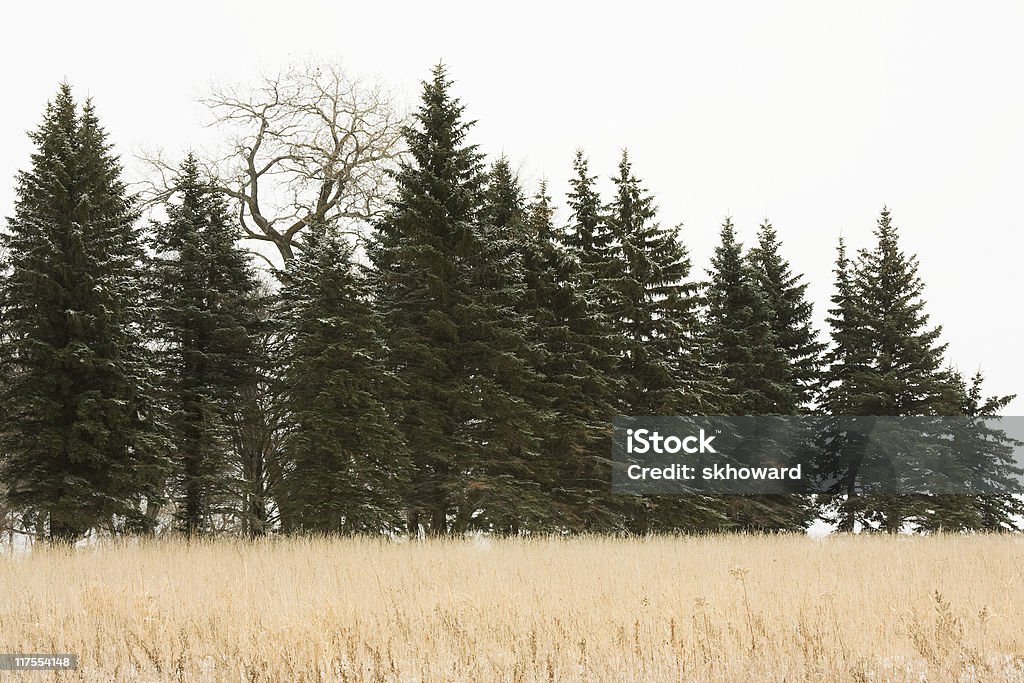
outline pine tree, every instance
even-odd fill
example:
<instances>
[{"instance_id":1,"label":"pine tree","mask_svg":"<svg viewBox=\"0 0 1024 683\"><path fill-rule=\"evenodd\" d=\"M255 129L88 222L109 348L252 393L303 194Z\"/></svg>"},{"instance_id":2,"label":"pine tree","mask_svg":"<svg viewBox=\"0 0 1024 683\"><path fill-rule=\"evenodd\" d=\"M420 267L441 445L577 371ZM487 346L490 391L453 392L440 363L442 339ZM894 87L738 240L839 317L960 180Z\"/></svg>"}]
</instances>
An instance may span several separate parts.
<instances>
[{"instance_id":1,"label":"pine tree","mask_svg":"<svg viewBox=\"0 0 1024 683\"><path fill-rule=\"evenodd\" d=\"M491 386L481 383L481 396L492 396L495 408L485 408L479 420L481 445L486 444L489 452L498 444L500 449L484 460L472 482L476 492L466 510L477 507L484 511L477 522L513 535L523 529L541 529L560 521L550 505L556 465L543 450L542 437L556 427L551 402L543 391L544 379L537 371L545 351L531 337L536 324L529 301L524 263L528 239L522 189L506 158L500 159L490 168L484 189L482 215L479 226L480 258L467 263L467 281L472 307L467 306L469 327L480 344L467 366L489 369Z\"/></svg>"},{"instance_id":2,"label":"pine tree","mask_svg":"<svg viewBox=\"0 0 1024 683\"><path fill-rule=\"evenodd\" d=\"M566 244L566 232L554 222L554 210L543 183L525 212L522 250L526 284L525 312L530 320L530 339L536 354L535 365L544 379L540 392L549 411L554 411L553 421L546 430L542 449L555 472L551 503L563 529L595 531L621 530L620 514L610 495L610 462L608 446L617 388L614 375L616 362L608 341L615 333L606 317L592 305L578 285L582 268Z\"/></svg>"},{"instance_id":3,"label":"pine tree","mask_svg":"<svg viewBox=\"0 0 1024 683\"><path fill-rule=\"evenodd\" d=\"M821 408L825 414L845 418L870 415L863 406L864 386L871 371L873 353L867 333L867 318L853 263L848 256L845 241L840 236L834 271L835 285L827 320L831 333L831 347L826 354ZM839 531L854 532L861 505L857 484L857 464L863 456L863 444L847 433L837 421L834 426L824 425L815 466L822 480L836 479L833 496L820 496L820 505L826 517L836 521Z\"/></svg>"},{"instance_id":4,"label":"pine tree","mask_svg":"<svg viewBox=\"0 0 1024 683\"><path fill-rule=\"evenodd\" d=\"M657 223L653 199L633 173L627 153L623 151L618 174L614 179L616 194L607 211L609 225L616 238L623 270L614 282L616 294L612 315L619 328L623 345L621 370L625 378L624 397L630 415L702 414L708 410L709 382L700 372L700 350L695 343L699 331L697 285L687 281L692 265L677 229L664 229Z\"/></svg>"},{"instance_id":5,"label":"pine tree","mask_svg":"<svg viewBox=\"0 0 1024 683\"><path fill-rule=\"evenodd\" d=\"M160 362L165 402L169 406L173 461L172 489L179 528L189 534L210 531L212 519L231 484L229 461L231 424L241 405L240 387L248 382L254 369L255 279L246 255L236 244L236 230L223 200L200 175L195 157L189 155L182 164L174 189L175 201L166 203L168 220L156 223L153 238L153 277L157 296L155 338L161 342Z\"/></svg>"},{"instance_id":6,"label":"pine tree","mask_svg":"<svg viewBox=\"0 0 1024 683\"><path fill-rule=\"evenodd\" d=\"M533 517L549 514L549 506L541 503L551 486L532 470L536 459L538 416L528 397L538 382L530 367L525 324L518 311L525 287L521 261L509 231L493 224L484 197L488 178L478 148L465 142L472 123L463 120L463 106L450 93L450 83L443 66L436 67L431 82L424 83L423 102L406 134L411 157L396 174L398 191L368 250L372 262L375 298L384 316L390 365L401 372L405 390L397 402L400 426L414 459L414 479L408 505L411 530L422 524L432 533L458 532L472 525L507 525L511 514Z\"/></svg>"},{"instance_id":7,"label":"pine tree","mask_svg":"<svg viewBox=\"0 0 1024 683\"><path fill-rule=\"evenodd\" d=\"M379 319L371 307L365 278L356 272L352 247L333 231L317 225L307 236L301 253L291 264L289 281L280 298L286 303L282 316L287 348L284 358L283 393L291 415L291 426L284 443L284 478L279 491L279 503L289 529L325 533L378 533L394 531L402 527L402 483L408 473L401 437L382 401L394 390L394 379L384 371Z\"/></svg>"},{"instance_id":8,"label":"pine tree","mask_svg":"<svg viewBox=\"0 0 1024 683\"><path fill-rule=\"evenodd\" d=\"M966 471L966 480L980 492L975 495L949 495L925 496L919 501L917 523L922 531L986 531L993 532L1016 531L1024 529L1024 493L1021 483L1024 478L1024 469L1015 460L1015 456L1024 443L1011 437L1000 429L999 421L994 419L1016 396L984 396L982 388L985 379L979 370L968 383L957 371L953 376L960 403L956 414L962 418L956 422L959 434L954 434L954 446Z\"/></svg>"},{"instance_id":9,"label":"pine tree","mask_svg":"<svg viewBox=\"0 0 1024 683\"><path fill-rule=\"evenodd\" d=\"M826 392L826 405L833 413L851 416L924 416L953 415L961 410L963 395L959 378L944 367L945 344L940 343L941 327L929 325L916 256L906 254L899 245L899 235L888 210L883 208L875 232L876 246L860 251L856 262L848 265L841 249L837 272L837 291L828 324L832 327L834 348L830 355L831 366L827 375L831 386ZM897 533L915 515L915 498L890 494L859 495L860 482L858 476L869 455L860 444L833 440L822 456L823 471L839 478L845 498L831 508L840 529L852 530L857 521L869 527Z\"/></svg>"},{"instance_id":10,"label":"pine tree","mask_svg":"<svg viewBox=\"0 0 1024 683\"><path fill-rule=\"evenodd\" d=\"M706 289L708 332L712 345L712 358L722 372L726 396L723 407L730 415L773 415L788 414L797 403L797 395L788 383L787 360L772 326L773 317L766 293L761 288L761 279L743 253L742 244L737 240L731 219L727 218L720 231L720 243L715 249Z\"/></svg>"},{"instance_id":11,"label":"pine tree","mask_svg":"<svg viewBox=\"0 0 1024 683\"><path fill-rule=\"evenodd\" d=\"M801 344L813 344L813 335L808 326L810 312L803 299L803 292L779 253L774 231L762 228L758 247L746 256L728 217L721 228L721 243L715 248L707 291L709 337L712 341L712 356L724 380L723 413L734 415L788 415L802 408L801 397L807 389L801 381L813 381L806 373L798 381L796 373L810 347ZM813 517L812 505L806 497L790 494L725 496L731 526L739 529L763 531L802 531ZM779 458L786 458L790 454L779 452ZM779 317L785 315L786 325Z\"/></svg>"},{"instance_id":12,"label":"pine tree","mask_svg":"<svg viewBox=\"0 0 1024 683\"><path fill-rule=\"evenodd\" d=\"M96 526L113 524L115 528L142 529L153 522L141 512L144 503L159 500L166 470L151 377L151 360L142 336L144 319L141 264L144 255L135 206L121 179L121 169L89 100L79 113L69 85L64 84L47 108L42 125L30 136L37 147L29 170L18 174L15 216L7 223L5 272L0 298L3 315L2 371L8 378L0 405L3 426L0 435L4 479L11 505L47 520L49 539L71 543Z\"/></svg>"},{"instance_id":13,"label":"pine tree","mask_svg":"<svg viewBox=\"0 0 1024 683\"><path fill-rule=\"evenodd\" d=\"M826 346L819 340L812 323L813 307L806 297L807 284L799 274L794 274L789 263L780 253L781 243L773 226L766 220L759 229L757 246L751 249L748 255L754 272L755 283L764 298L768 308L770 326L778 348L782 351L786 360L785 382L794 401L791 405L779 407L780 413L795 414L810 411L820 377L822 355Z\"/></svg>"},{"instance_id":14,"label":"pine tree","mask_svg":"<svg viewBox=\"0 0 1024 683\"><path fill-rule=\"evenodd\" d=\"M594 313L606 319L608 334L604 344L606 351L616 356L620 354L617 324L613 318L619 296L615 288L616 283L622 275L625 266L616 242L616 237L603 208L600 196L596 188L596 176L589 173L589 164L582 151L577 151L573 165L574 175L570 180L570 191L567 198L570 211L570 223L563 237L564 245L570 254L579 264L577 286Z\"/></svg>"}]
</instances>

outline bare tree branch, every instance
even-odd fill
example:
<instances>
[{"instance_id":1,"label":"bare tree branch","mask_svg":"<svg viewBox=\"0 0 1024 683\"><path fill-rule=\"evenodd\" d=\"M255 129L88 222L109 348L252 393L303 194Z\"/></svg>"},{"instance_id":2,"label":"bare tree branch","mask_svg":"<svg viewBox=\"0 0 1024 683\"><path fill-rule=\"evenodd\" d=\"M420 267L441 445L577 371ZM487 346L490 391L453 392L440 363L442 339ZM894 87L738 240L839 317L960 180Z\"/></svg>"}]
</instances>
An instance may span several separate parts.
<instances>
[{"instance_id":1,"label":"bare tree branch","mask_svg":"<svg viewBox=\"0 0 1024 683\"><path fill-rule=\"evenodd\" d=\"M214 116L211 125L224 132L228 153L207 161L205 170L217 189L236 205L239 227L246 238L275 244L285 268L301 245L302 231L313 222L336 223L348 230L358 232L381 213L393 188L388 170L394 167L403 151L402 130L405 118L397 113L390 94L379 84L360 81L335 62L314 62L292 65L273 75L264 75L251 84L214 87L202 101ZM145 198L153 203L165 200L177 167L155 153L142 156L154 173Z\"/></svg>"}]
</instances>

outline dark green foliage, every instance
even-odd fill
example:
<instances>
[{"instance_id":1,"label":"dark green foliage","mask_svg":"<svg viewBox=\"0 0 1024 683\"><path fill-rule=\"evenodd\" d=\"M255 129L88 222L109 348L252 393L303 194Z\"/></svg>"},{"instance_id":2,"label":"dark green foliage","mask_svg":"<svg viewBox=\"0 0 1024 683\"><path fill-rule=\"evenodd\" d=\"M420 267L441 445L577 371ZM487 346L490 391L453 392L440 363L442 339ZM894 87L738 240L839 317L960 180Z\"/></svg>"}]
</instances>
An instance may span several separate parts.
<instances>
[{"instance_id":1,"label":"dark green foliage","mask_svg":"<svg viewBox=\"0 0 1024 683\"><path fill-rule=\"evenodd\" d=\"M923 530L952 530L1016 531L1024 527L1024 496L1020 484L1024 473L1014 459L1016 453L1024 444L996 431L998 423L990 419L1000 414L1015 396L985 397L982 392L983 376L978 371L967 384L957 372L955 378L960 398L959 414L969 419L957 448L968 457L963 458L970 476L984 480L984 484L976 482L987 491L990 486L1001 491L973 496L933 496L923 501L917 522Z\"/></svg>"},{"instance_id":2,"label":"dark green foliage","mask_svg":"<svg viewBox=\"0 0 1024 683\"><path fill-rule=\"evenodd\" d=\"M439 69L431 83L424 85L424 101L417 115L419 126L405 131L414 160L405 164L397 175L398 195L390 214L379 224L368 250L373 266L374 296L383 316L390 367L401 372L406 388L396 402L399 424L413 458L413 479L408 501L410 531L422 524L435 533L447 533L449 511L466 488L464 454L470 447L460 429L470 410L462 391L461 370L454 366L453 351L461 341L455 315L460 301L458 264L468 256L471 231L481 209L484 178L481 159L475 148L462 146L468 124L461 122L462 108L447 96L448 81Z\"/></svg>"},{"instance_id":3,"label":"dark green foliage","mask_svg":"<svg viewBox=\"0 0 1024 683\"><path fill-rule=\"evenodd\" d=\"M555 473L551 502L561 527L574 530L607 531L621 527L609 493L610 471L609 455L610 422L614 414L617 387L614 376L616 360L612 350L616 334L606 316L585 298L585 293L578 285L581 275L580 263L566 244L566 232L554 223L551 201L543 184L526 211L523 223L523 261L526 283L524 310L528 317L536 367L544 379L540 392L549 415L549 425L544 431L542 450Z\"/></svg>"},{"instance_id":4,"label":"dark green foliage","mask_svg":"<svg viewBox=\"0 0 1024 683\"><path fill-rule=\"evenodd\" d=\"M230 423L231 445L231 459L236 475L231 483L234 511L239 523L239 531L250 537L267 535L278 523L283 528L288 528L287 520L274 512L277 491L282 481L282 443L290 417L290 411L285 399L281 379L283 357L287 349L287 340L281 329L277 306L278 301L267 282L261 282L251 302L257 321L250 331L251 369L238 389L239 406Z\"/></svg>"},{"instance_id":5,"label":"dark green foliage","mask_svg":"<svg viewBox=\"0 0 1024 683\"><path fill-rule=\"evenodd\" d=\"M836 369L847 374L844 388L842 384L832 392L852 415L892 416L949 414L955 410L949 375L943 369L945 345L938 342L942 328L929 326L928 315L924 312L923 283L917 275L918 264L915 256L904 254L898 243L898 234L887 209L883 208L875 232L875 248L861 250L853 267L850 286L857 303L850 309L856 328L857 340L848 340L856 347L844 352L851 360L860 356L860 363ZM856 520L892 533L901 530L910 515L910 500L899 496L878 494L861 497L855 488L838 512L840 527L850 529ZM854 487L859 464L863 456L854 443L838 455L849 487ZM833 453L826 453L826 461L833 459Z\"/></svg>"},{"instance_id":6,"label":"dark green foliage","mask_svg":"<svg viewBox=\"0 0 1024 683\"><path fill-rule=\"evenodd\" d=\"M816 376L817 356L820 350L810 325L811 308L804 298L804 288L781 255L774 231L767 222L762 226L757 247L745 256L731 220L727 218L721 229L721 240L715 251L706 292L708 308L708 333L712 341L712 355L722 379L722 413L736 415L787 415L806 410ZM813 518L811 503L804 497L793 495L727 497L730 523L737 528L757 531L802 530Z\"/></svg>"},{"instance_id":7,"label":"dark green foliage","mask_svg":"<svg viewBox=\"0 0 1024 683\"><path fill-rule=\"evenodd\" d=\"M697 342L699 329L697 285L687 281L691 267L686 249L680 239L679 229L664 229L657 223L653 198L634 175L628 157L624 151L615 179L616 192L607 212L609 226L616 238L622 270L614 282L615 294L610 313L618 328L622 345L620 370L624 378L623 399L630 415L700 414L709 410L708 397L715 392L701 371L702 351Z\"/></svg>"},{"instance_id":8,"label":"dark green foliage","mask_svg":"<svg viewBox=\"0 0 1024 683\"><path fill-rule=\"evenodd\" d=\"M857 396L858 414L885 415L913 415L944 414L955 408L950 402L949 379L943 370L946 345L939 342L941 326L929 327L929 316L924 312L923 283L917 275L918 264L916 256L904 254L898 243L898 233L887 209L883 209L875 233L877 243L874 249L860 251L856 268L857 294L865 322L860 332L866 336L860 343L874 351L870 371L862 375Z\"/></svg>"},{"instance_id":9,"label":"dark green foliage","mask_svg":"<svg viewBox=\"0 0 1024 683\"><path fill-rule=\"evenodd\" d=\"M714 412L717 390L712 375L706 371L709 348L700 328L698 286L688 280L692 266L678 228L666 229L657 224L653 199L633 173L627 153L623 151L615 181L615 195L606 211L606 220L613 237L614 256L621 270L610 282L613 293L606 310L617 331L622 412L629 415L690 415ZM724 524L720 502L705 497L689 496L680 498L633 498L623 501L629 530L639 533L676 530L703 530Z\"/></svg>"},{"instance_id":10,"label":"dark green foliage","mask_svg":"<svg viewBox=\"0 0 1024 683\"><path fill-rule=\"evenodd\" d=\"M762 278L744 255L742 244L737 240L731 219L726 218L720 232L720 243L715 249L706 290L708 334L712 344L712 358L721 373L725 395L722 406L724 414L745 415L767 415L788 414L797 403L796 393L788 381L787 359L773 329L771 307L765 292L761 288Z\"/></svg>"},{"instance_id":11,"label":"dark green foliage","mask_svg":"<svg viewBox=\"0 0 1024 683\"><path fill-rule=\"evenodd\" d=\"M781 243L772 224L766 220L760 227L757 246L751 249L748 255L754 274L756 286L767 305L770 327L778 349L782 351L786 361L785 383L794 402L779 407L780 413L793 414L809 411L816 394L821 370L822 355L825 349L812 325L813 307L806 297L807 285L799 274L793 273L789 263L780 253Z\"/></svg>"},{"instance_id":12,"label":"dark green foliage","mask_svg":"<svg viewBox=\"0 0 1024 683\"><path fill-rule=\"evenodd\" d=\"M611 316L619 298L615 286L625 267L616 243L616 236L603 210L599 193L595 187L596 177L590 174L588 162L581 151L577 151L573 165L574 175L570 180L568 203L570 211L570 223L564 237L564 244L571 255L578 261L580 268L576 281L579 290L593 310L608 318L612 325L617 326ZM617 339L608 340L608 345L618 354Z\"/></svg>"},{"instance_id":13,"label":"dark green foliage","mask_svg":"<svg viewBox=\"0 0 1024 683\"><path fill-rule=\"evenodd\" d=\"M278 500L287 529L327 533L378 533L394 531L402 526L402 488L408 471L403 443L381 398L394 393L394 379L384 371L378 319L370 304L365 279L355 271L352 247L333 231L316 225L308 233L301 253L290 265L289 282L281 294L283 331L288 345L283 361L283 400L289 406L290 421L284 444L284 472Z\"/></svg>"},{"instance_id":14,"label":"dark green foliage","mask_svg":"<svg viewBox=\"0 0 1024 683\"><path fill-rule=\"evenodd\" d=\"M835 285L827 320L831 333L832 344L825 356L825 366L823 377L822 409L825 413L844 416L865 415L862 397L864 393L862 385L871 369L873 350L866 335L867 316L853 264L848 257L844 240L840 237L834 271Z\"/></svg>"},{"instance_id":15,"label":"dark green foliage","mask_svg":"<svg viewBox=\"0 0 1024 683\"><path fill-rule=\"evenodd\" d=\"M175 515L180 528L189 534L210 530L212 517L219 510L230 482L229 461L231 425L241 406L240 388L250 382L255 360L253 347L255 278L245 253L236 246L236 229L221 196L200 176L195 158L190 155L184 162L175 183L173 199L166 204L167 220L154 225L153 248L153 276L156 296L154 337L160 344L159 359L163 377L164 401L169 410L173 461L172 494L177 506Z\"/></svg>"},{"instance_id":16,"label":"dark green foliage","mask_svg":"<svg viewBox=\"0 0 1024 683\"><path fill-rule=\"evenodd\" d=\"M984 397L980 373L969 380L947 365L939 328L928 321L916 257L903 252L889 213L883 209L872 246L849 259L841 239L828 318L832 345L819 343L804 280L790 267L775 229L766 220L746 253L727 218L704 285L690 282L691 262L678 228L660 227L653 199L623 153L610 200L603 203L583 152L576 152L568 196L569 220L559 223L544 183L529 203L507 158L486 167L443 66L436 67L405 135L409 153L394 174L395 194L364 250L342 237L337 225L312 224L278 294L259 288L246 254L237 247L229 206L187 158L146 251L136 209L90 103L79 109L63 85L35 134L31 169L18 175L16 208L0 247L0 474L8 508L53 539L70 543L94 529L152 531L168 491L177 508L177 527L189 534L218 529L233 518L249 536L271 531L331 533L451 533L799 531L819 512L842 529L1015 530L1024 511L1019 470L1009 460L1021 445L991 424L1012 397ZM828 428L815 444L817 473L836 485L814 502L803 496L624 496L611 493L611 422L616 415L792 415L818 413ZM761 459L783 462L791 435L772 433L756 442ZM871 446L841 419L887 430L885 447ZM869 481L875 467L916 493L902 496ZM975 483L983 496L942 493L940 482ZM872 422L877 416L920 416L919 427ZM890 453L906 456L897 475ZM930 456L948 469L929 472Z\"/></svg>"},{"instance_id":17,"label":"dark green foliage","mask_svg":"<svg viewBox=\"0 0 1024 683\"><path fill-rule=\"evenodd\" d=\"M1009 398L982 399L978 377L967 387L959 374L944 367L945 345L939 342L941 327L929 325L916 256L904 254L887 208L882 210L875 233L876 245L859 253L856 262L849 262L840 242L836 288L829 320L833 338L823 407L831 414L854 416L922 416L991 414L1007 403ZM837 497L829 502L828 512L844 530L852 530L857 523L895 533L908 522L926 528L979 528L983 526L977 500L966 497L931 497L882 494L861 495L858 471L868 455L860 445L838 437L823 447L819 465L825 473L838 477ZM996 527L1009 517L1002 516L998 509L989 509L989 522Z\"/></svg>"},{"instance_id":18,"label":"dark green foliage","mask_svg":"<svg viewBox=\"0 0 1024 683\"><path fill-rule=\"evenodd\" d=\"M476 347L463 348L466 366L481 368L473 382L481 388L480 396L496 408L496 414L490 414L486 403L481 403L477 438L484 444L504 447L476 473L467 511L480 510L476 525L514 535L523 529L541 530L562 522L552 507L556 465L542 447L543 436L558 428L550 401L543 391L544 379L539 371L544 351L532 337L535 327L524 261L532 237L528 230L521 186L503 157L492 166L485 187L483 209L479 225L480 255L467 263L466 278L470 286L465 293L468 332ZM458 527L465 523L457 518Z\"/></svg>"},{"instance_id":19,"label":"dark green foliage","mask_svg":"<svg viewBox=\"0 0 1024 683\"><path fill-rule=\"evenodd\" d=\"M530 469L536 458L538 418L533 404L527 398L536 388L538 379L530 366L526 329L520 310L525 284L513 229L494 224L495 207L487 208L487 177L477 148L464 142L471 123L462 119L463 106L449 94L450 82L440 65L423 89L423 102L415 117L416 125L405 130L411 158L396 174L398 191L368 250L374 269L375 296L384 316L390 367L401 374L405 388L396 402L397 419L414 459L413 487L408 500L411 528L422 525L432 533L459 531L473 525L504 526L509 512L533 518L550 513L543 501L551 487L544 474Z\"/></svg>"},{"instance_id":20,"label":"dark green foliage","mask_svg":"<svg viewBox=\"0 0 1024 683\"><path fill-rule=\"evenodd\" d=\"M813 307L806 297L807 284L802 281L802 276L793 272L789 263L781 254L781 243L773 226L766 219L758 231L758 244L747 252L757 287L766 304L772 334L785 359L784 383L793 404L779 406L779 411L786 414L808 413L819 389L822 355L825 349L812 325ZM752 496L746 499L745 520L739 521L741 527L763 530L801 530L811 522L814 516L813 505L807 497L795 495L785 496Z\"/></svg>"},{"instance_id":21,"label":"dark green foliage","mask_svg":"<svg viewBox=\"0 0 1024 683\"><path fill-rule=\"evenodd\" d=\"M827 320L831 333L832 345L825 358L826 366L823 379L822 411L828 415L839 416L869 416L862 403L863 388L872 369L873 351L866 333L867 316L854 267L847 254L845 242L840 236L834 272L835 285ZM821 504L826 517L836 521L841 531L854 531L862 501L857 487L856 466L862 458L862 445L852 440L838 429L824 431L825 436L819 444L820 453L816 464L820 476L837 479L834 497L822 497Z\"/></svg>"},{"instance_id":22,"label":"dark green foliage","mask_svg":"<svg viewBox=\"0 0 1024 683\"><path fill-rule=\"evenodd\" d=\"M950 371L951 378L960 394L959 419L952 421L953 428L941 430L942 439L932 446L933 460L941 464L940 472L926 477L925 483L934 480L939 484L948 476L967 483L983 494L975 495L942 493L867 497L869 502L881 506L881 511L873 511L876 517L898 511L902 522L910 523L920 531L1004 531L1019 528L1024 505L1021 497L1020 478L1024 472L1014 464L1014 451L1023 444L998 429L998 423L989 419L1005 406L1013 397L983 397L981 391L983 380L979 373L973 377L969 387L957 372ZM923 434L914 441L921 443L928 434Z\"/></svg>"},{"instance_id":23,"label":"dark green foliage","mask_svg":"<svg viewBox=\"0 0 1024 683\"><path fill-rule=\"evenodd\" d=\"M120 178L122 171L88 100L79 114L69 86L63 85L47 108L42 125L31 136L36 148L29 170L18 174L15 216L7 222L5 275L0 292L3 314L2 369L8 380L3 389L0 446L9 501L20 510L35 512L48 520L49 538L71 543L93 527L113 524L130 529L147 528L152 522L140 512L144 502L158 500L165 470L151 375L152 360L143 342L142 241L133 202Z\"/></svg>"}]
</instances>

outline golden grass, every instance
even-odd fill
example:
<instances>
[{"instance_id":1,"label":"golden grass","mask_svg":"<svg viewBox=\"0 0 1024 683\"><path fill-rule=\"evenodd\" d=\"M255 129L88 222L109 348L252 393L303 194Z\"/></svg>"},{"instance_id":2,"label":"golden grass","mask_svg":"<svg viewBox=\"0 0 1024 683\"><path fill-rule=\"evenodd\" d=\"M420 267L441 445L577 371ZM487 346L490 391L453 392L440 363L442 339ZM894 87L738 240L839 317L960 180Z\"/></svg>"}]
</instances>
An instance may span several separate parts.
<instances>
[{"instance_id":1,"label":"golden grass","mask_svg":"<svg viewBox=\"0 0 1024 683\"><path fill-rule=\"evenodd\" d=\"M75 550L38 550L27 556L0 560L0 652L78 652L82 662L76 672L6 674L13 680L154 681L746 681L1024 680L1024 538L987 536L907 537L714 537L631 540L604 538L517 540L465 540L412 543L367 540L285 539L252 543L234 541L119 543Z\"/></svg>"}]
</instances>

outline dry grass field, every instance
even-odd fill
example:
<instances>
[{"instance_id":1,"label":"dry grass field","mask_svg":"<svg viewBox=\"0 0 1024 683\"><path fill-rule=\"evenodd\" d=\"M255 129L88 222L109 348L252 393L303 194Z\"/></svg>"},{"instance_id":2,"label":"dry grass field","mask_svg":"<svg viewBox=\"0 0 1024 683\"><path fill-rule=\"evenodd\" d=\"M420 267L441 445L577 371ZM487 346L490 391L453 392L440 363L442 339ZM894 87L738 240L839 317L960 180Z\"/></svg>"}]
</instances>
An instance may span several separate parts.
<instances>
[{"instance_id":1,"label":"dry grass field","mask_svg":"<svg viewBox=\"0 0 1024 683\"><path fill-rule=\"evenodd\" d=\"M521 540L468 540L409 543L363 540L285 539L253 543L228 541L121 543L0 558L0 652L78 652L81 662L77 672L7 673L4 680L121 681L905 681L1024 681L1024 537L745 537L723 536L637 540L600 538Z\"/></svg>"}]
</instances>

